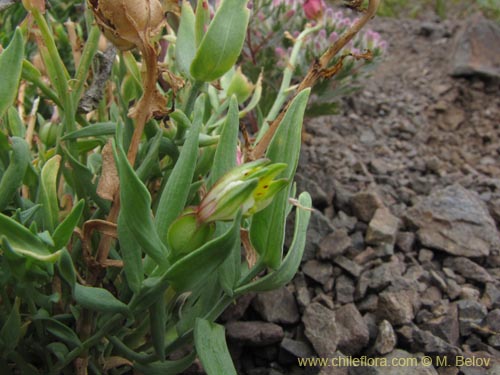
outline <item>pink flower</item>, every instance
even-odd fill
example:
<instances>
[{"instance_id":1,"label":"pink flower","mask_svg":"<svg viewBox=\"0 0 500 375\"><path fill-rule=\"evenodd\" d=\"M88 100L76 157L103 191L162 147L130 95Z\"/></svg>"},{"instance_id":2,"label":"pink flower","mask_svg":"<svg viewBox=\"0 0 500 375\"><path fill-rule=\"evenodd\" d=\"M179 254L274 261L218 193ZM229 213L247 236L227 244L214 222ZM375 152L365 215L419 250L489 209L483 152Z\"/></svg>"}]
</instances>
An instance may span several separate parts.
<instances>
[{"instance_id":1,"label":"pink flower","mask_svg":"<svg viewBox=\"0 0 500 375\"><path fill-rule=\"evenodd\" d=\"M322 0L306 0L303 4L303 8L306 18L310 20L318 20L322 17L324 8L324 4Z\"/></svg>"}]
</instances>

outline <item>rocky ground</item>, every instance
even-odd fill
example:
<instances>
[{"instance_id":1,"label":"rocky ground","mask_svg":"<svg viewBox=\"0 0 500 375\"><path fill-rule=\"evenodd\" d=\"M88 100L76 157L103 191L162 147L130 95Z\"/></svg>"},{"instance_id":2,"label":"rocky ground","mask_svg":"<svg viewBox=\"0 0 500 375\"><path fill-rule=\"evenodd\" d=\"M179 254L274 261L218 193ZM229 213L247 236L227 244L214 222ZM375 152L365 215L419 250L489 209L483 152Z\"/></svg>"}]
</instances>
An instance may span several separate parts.
<instances>
[{"instance_id":1,"label":"rocky ground","mask_svg":"<svg viewBox=\"0 0 500 375\"><path fill-rule=\"evenodd\" d=\"M494 27L484 26L479 20L435 22L377 19L373 26L390 44L386 60L366 84L365 89L346 101L342 114L309 120L306 125L310 138L304 146L298 177L299 189L311 192L316 210L312 217L306 251L300 271L290 285L274 292L245 296L222 316L239 373L251 375L310 374L359 375L365 374L438 375L500 375L500 162L500 69L499 34L488 42L494 34ZM435 366L441 358L447 358L449 366L383 367L298 367L297 357L333 357L337 356L403 358L431 356ZM454 53L468 46L479 46L484 42L487 47L468 61L466 51ZM469 23L469 32L479 31L479 36L466 43L464 32ZM460 357L482 359L484 363L456 362ZM453 71L467 77L451 77Z\"/></svg>"}]
</instances>

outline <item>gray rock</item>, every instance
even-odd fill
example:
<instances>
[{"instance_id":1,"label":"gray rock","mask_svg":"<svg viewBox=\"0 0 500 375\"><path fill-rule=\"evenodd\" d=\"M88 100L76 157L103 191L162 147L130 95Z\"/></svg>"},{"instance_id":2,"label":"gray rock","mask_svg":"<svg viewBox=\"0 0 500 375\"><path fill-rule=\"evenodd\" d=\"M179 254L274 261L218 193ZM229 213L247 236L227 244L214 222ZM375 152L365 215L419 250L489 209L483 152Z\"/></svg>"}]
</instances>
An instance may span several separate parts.
<instances>
[{"instance_id":1,"label":"gray rock","mask_svg":"<svg viewBox=\"0 0 500 375\"><path fill-rule=\"evenodd\" d=\"M488 330L500 334L500 309L495 309L491 311L490 311L487 316L485 320L485 323Z\"/></svg>"},{"instance_id":2,"label":"gray rock","mask_svg":"<svg viewBox=\"0 0 500 375\"><path fill-rule=\"evenodd\" d=\"M407 253L412 251L415 243L416 238L415 233L411 232L399 232L397 235L396 240L396 244L398 248Z\"/></svg>"},{"instance_id":3,"label":"gray rock","mask_svg":"<svg viewBox=\"0 0 500 375\"><path fill-rule=\"evenodd\" d=\"M319 283L324 285L332 278L333 272L333 266L329 263L322 262L317 260L311 260L302 265L302 269L303 273L307 276Z\"/></svg>"},{"instance_id":4,"label":"gray rock","mask_svg":"<svg viewBox=\"0 0 500 375\"><path fill-rule=\"evenodd\" d=\"M390 213L388 209L384 208L380 208L375 211L375 213L373 217L369 224L365 240L369 244L378 245L385 244L394 245L396 238L397 233L399 226L399 219Z\"/></svg>"},{"instance_id":5,"label":"gray rock","mask_svg":"<svg viewBox=\"0 0 500 375\"><path fill-rule=\"evenodd\" d=\"M383 203L381 198L376 192L372 191L366 191L355 194L351 198L351 205L353 213L358 219L367 223L372 219L374 214L377 209L383 207Z\"/></svg>"},{"instance_id":6,"label":"gray rock","mask_svg":"<svg viewBox=\"0 0 500 375\"><path fill-rule=\"evenodd\" d=\"M481 325L481 323L487 314L487 309L481 303L471 300L465 299L457 301L459 315L460 331L461 335L465 336L470 335L475 328Z\"/></svg>"},{"instance_id":7,"label":"gray rock","mask_svg":"<svg viewBox=\"0 0 500 375\"><path fill-rule=\"evenodd\" d=\"M369 340L369 331L365 321L354 304L347 304L335 310L336 328L338 339L337 349L347 355L355 355L367 345Z\"/></svg>"},{"instance_id":8,"label":"gray rock","mask_svg":"<svg viewBox=\"0 0 500 375\"><path fill-rule=\"evenodd\" d=\"M335 218L334 218L332 222L333 226L337 229L345 229L349 232L353 231L356 227L357 221L356 217L350 216L345 213L346 212L341 211L340 210Z\"/></svg>"},{"instance_id":9,"label":"gray rock","mask_svg":"<svg viewBox=\"0 0 500 375\"><path fill-rule=\"evenodd\" d=\"M312 211L310 222L307 233L306 242L304 252L303 261L309 260L314 258L319 248L319 245L322 239L334 231L334 229L328 218L326 217L318 211Z\"/></svg>"},{"instance_id":10,"label":"gray rock","mask_svg":"<svg viewBox=\"0 0 500 375\"><path fill-rule=\"evenodd\" d=\"M336 256L333 260L335 264L336 264L356 278L359 277L363 269L360 265L345 257L346 256L338 255L340 256Z\"/></svg>"},{"instance_id":11,"label":"gray rock","mask_svg":"<svg viewBox=\"0 0 500 375\"><path fill-rule=\"evenodd\" d=\"M449 356L450 358L455 356L461 353L461 349L456 346L452 345L448 343L444 340L432 334L431 332L423 330L414 325L410 326L411 338L411 344L412 350L426 353L430 353Z\"/></svg>"},{"instance_id":12,"label":"gray rock","mask_svg":"<svg viewBox=\"0 0 500 375\"><path fill-rule=\"evenodd\" d=\"M397 340L396 335L392 326L387 320L382 320L378 327L378 334L374 346L375 351L381 355L384 355L393 351L396 345Z\"/></svg>"},{"instance_id":13,"label":"gray rock","mask_svg":"<svg viewBox=\"0 0 500 375\"><path fill-rule=\"evenodd\" d=\"M448 305L448 311L444 314L440 316L434 317L426 321L419 327L424 330L429 331L434 335L441 338L451 345L457 346L460 336L459 325L458 312L457 305L455 303Z\"/></svg>"},{"instance_id":14,"label":"gray rock","mask_svg":"<svg viewBox=\"0 0 500 375\"><path fill-rule=\"evenodd\" d=\"M221 321L226 322L231 321L235 321L241 319L247 310L257 293L249 293L243 295L236 300L236 303L229 305L229 306L220 317Z\"/></svg>"},{"instance_id":15,"label":"gray rock","mask_svg":"<svg viewBox=\"0 0 500 375\"><path fill-rule=\"evenodd\" d=\"M454 76L470 76L474 75L490 77L500 79L500 46L498 42L500 39L500 27L493 21L488 20L481 16L476 15L467 22L457 35L455 43L452 61L452 69L451 74Z\"/></svg>"},{"instance_id":16,"label":"gray rock","mask_svg":"<svg viewBox=\"0 0 500 375\"><path fill-rule=\"evenodd\" d=\"M461 275L467 279L481 282L483 283L492 282L493 280L492 276L482 267L476 263L469 259L464 257L448 257L443 261L443 266L451 269Z\"/></svg>"},{"instance_id":17,"label":"gray rock","mask_svg":"<svg viewBox=\"0 0 500 375\"><path fill-rule=\"evenodd\" d=\"M396 292L390 292L384 291L379 296L377 315L382 319L386 319L394 325L400 325L410 323L415 317L413 296L412 296L410 291L406 290Z\"/></svg>"},{"instance_id":18,"label":"gray rock","mask_svg":"<svg viewBox=\"0 0 500 375\"><path fill-rule=\"evenodd\" d=\"M306 342L302 341L294 340L285 337L282 341L280 345L281 350L292 356L296 358L306 358L314 356L314 352L310 345Z\"/></svg>"},{"instance_id":19,"label":"gray rock","mask_svg":"<svg viewBox=\"0 0 500 375\"><path fill-rule=\"evenodd\" d=\"M301 308L305 308L306 306L310 304L312 297L311 293L309 290L303 273L300 272L295 275L293 282L295 287L296 299L298 304Z\"/></svg>"},{"instance_id":20,"label":"gray rock","mask_svg":"<svg viewBox=\"0 0 500 375\"><path fill-rule=\"evenodd\" d=\"M336 302L340 304L352 303L354 300L355 285L353 280L347 276L341 274L336 280L335 286L335 290Z\"/></svg>"},{"instance_id":21,"label":"gray rock","mask_svg":"<svg viewBox=\"0 0 500 375\"><path fill-rule=\"evenodd\" d=\"M312 302L305 310L302 318L305 328L305 334L306 336L313 346L317 354L321 357L328 357L337 350L338 337L335 313L331 310L317 302Z\"/></svg>"},{"instance_id":22,"label":"gray rock","mask_svg":"<svg viewBox=\"0 0 500 375\"><path fill-rule=\"evenodd\" d=\"M372 289L380 290L388 286L393 280L402 275L404 270L404 266L401 262L398 257L392 257L390 263L384 263L370 270L363 272L359 280L358 285L358 292L360 297L364 296L368 287Z\"/></svg>"},{"instance_id":23,"label":"gray rock","mask_svg":"<svg viewBox=\"0 0 500 375\"><path fill-rule=\"evenodd\" d=\"M327 206L330 204L329 199L327 193L323 189L314 179L308 178L299 173L296 173L295 178L297 185L297 191L307 191L311 196L312 202L314 207L322 208Z\"/></svg>"},{"instance_id":24,"label":"gray rock","mask_svg":"<svg viewBox=\"0 0 500 375\"><path fill-rule=\"evenodd\" d=\"M500 308L500 289L493 283L487 283L485 289L484 293L481 299L481 302L488 308Z\"/></svg>"},{"instance_id":25,"label":"gray rock","mask_svg":"<svg viewBox=\"0 0 500 375\"><path fill-rule=\"evenodd\" d=\"M397 349L382 358L379 366L367 366L351 367L350 371L350 375L438 375L437 371L431 366L426 366L422 365L420 360L415 356L403 350ZM409 358L415 358L416 360L417 366L389 366L394 360L401 363L411 363L414 361Z\"/></svg>"},{"instance_id":26,"label":"gray rock","mask_svg":"<svg viewBox=\"0 0 500 375\"><path fill-rule=\"evenodd\" d=\"M475 193L456 184L443 189L437 190L407 211L405 219L413 225L419 228L417 234L420 241L424 246L441 250L457 256L472 257L487 256L491 250L500 248L500 238L494 222L484 204Z\"/></svg>"},{"instance_id":27,"label":"gray rock","mask_svg":"<svg viewBox=\"0 0 500 375\"><path fill-rule=\"evenodd\" d=\"M296 302L294 296L286 287L281 287L283 288L267 292L257 294L252 304L253 308L260 314L262 318L269 322L285 324L293 324L299 321L300 319Z\"/></svg>"},{"instance_id":28,"label":"gray rock","mask_svg":"<svg viewBox=\"0 0 500 375\"><path fill-rule=\"evenodd\" d=\"M277 324L259 321L237 321L235 322L230 322L226 324L226 334L228 338L242 344L246 344L252 346L263 346L273 344L279 342L283 339L284 335L283 329Z\"/></svg>"},{"instance_id":29,"label":"gray rock","mask_svg":"<svg viewBox=\"0 0 500 375\"><path fill-rule=\"evenodd\" d=\"M345 229L339 229L325 237L320 243L319 248L319 257L322 259L333 259L336 255L341 255L351 246L352 242L350 237Z\"/></svg>"},{"instance_id":30,"label":"gray rock","mask_svg":"<svg viewBox=\"0 0 500 375\"><path fill-rule=\"evenodd\" d=\"M488 338L488 344L493 347L497 349L500 349L500 334L494 334L489 337Z\"/></svg>"}]
</instances>

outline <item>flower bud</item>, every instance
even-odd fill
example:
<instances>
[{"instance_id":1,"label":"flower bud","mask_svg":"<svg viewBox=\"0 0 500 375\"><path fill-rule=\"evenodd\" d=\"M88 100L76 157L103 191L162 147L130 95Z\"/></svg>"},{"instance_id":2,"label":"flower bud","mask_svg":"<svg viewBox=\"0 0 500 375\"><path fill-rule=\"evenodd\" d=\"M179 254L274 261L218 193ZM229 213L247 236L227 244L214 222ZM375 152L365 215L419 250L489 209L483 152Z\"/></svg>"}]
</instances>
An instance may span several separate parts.
<instances>
[{"instance_id":1,"label":"flower bud","mask_svg":"<svg viewBox=\"0 0 500 375\"><path fill-rule=\"evenodd\" d=\"M212 188L207 194L196 209L199 222L227 221L234 219L240 209L245 216L250 216L266 207L272 200L276 193L289 184L286 179L273 180L287 165L283 163L278 163L270 164L269 159L260 159L252 162L243 164L235 168L222 177Z\"/></svg>"},{"instance_id":2,"label":"flower bud","mask_svg":"<svg viewBox=\"0 0 500 375\"><path fill-rule=\"evenodd\" d=\"M304 5L303 3L303 8L306 18L310 20L318 20L322 17L325 6L323 2L323 0L305 0Z\"/></svg>"},{"instance_id":3,"label":"flower bud","mask_svg":"<svg viewBox=\"0 0 500 375\"><path fill-rule=\"evenodd\" d=\"M154 31L160 27L164 19L162 6L160 0L88 0L97 22L102 32L115 46L121 50L128 50L142 45L147 37L149 31Z\"/></svg>"},{"instance_id":4,"label":"flower bud","mask_svg":"<svg viewBox=\"0 0 500 375\"><path fill-rule=\"evenodd\" d=\"M243 103L250 95L254 88L254 86L242 72L239 66L232 78L227 91L227 97L231 97L234 93L236 96L238 103Z\"/></svg>"}]
</instances>

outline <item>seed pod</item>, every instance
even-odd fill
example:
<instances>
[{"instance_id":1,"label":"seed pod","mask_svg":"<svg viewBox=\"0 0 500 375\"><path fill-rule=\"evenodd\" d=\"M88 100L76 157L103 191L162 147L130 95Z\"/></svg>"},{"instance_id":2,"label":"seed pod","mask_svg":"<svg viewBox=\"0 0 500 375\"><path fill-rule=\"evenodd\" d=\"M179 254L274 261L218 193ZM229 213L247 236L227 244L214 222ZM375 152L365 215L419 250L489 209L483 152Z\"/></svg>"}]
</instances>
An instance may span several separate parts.
<instances>
[{"instance_id":1,"label":"seed pod","mask_svg":"<svg viewBox=\"0 0 500 375\"><path fill-rule=\"evenodd\" d=\"M88 0L97 22L102 32L115 46L121 50L128 50L138 46L139 47L147 41L149 32L157 30L161 25L164 19L164 14L160 0Z\"/></svg>"}]
</instances>

